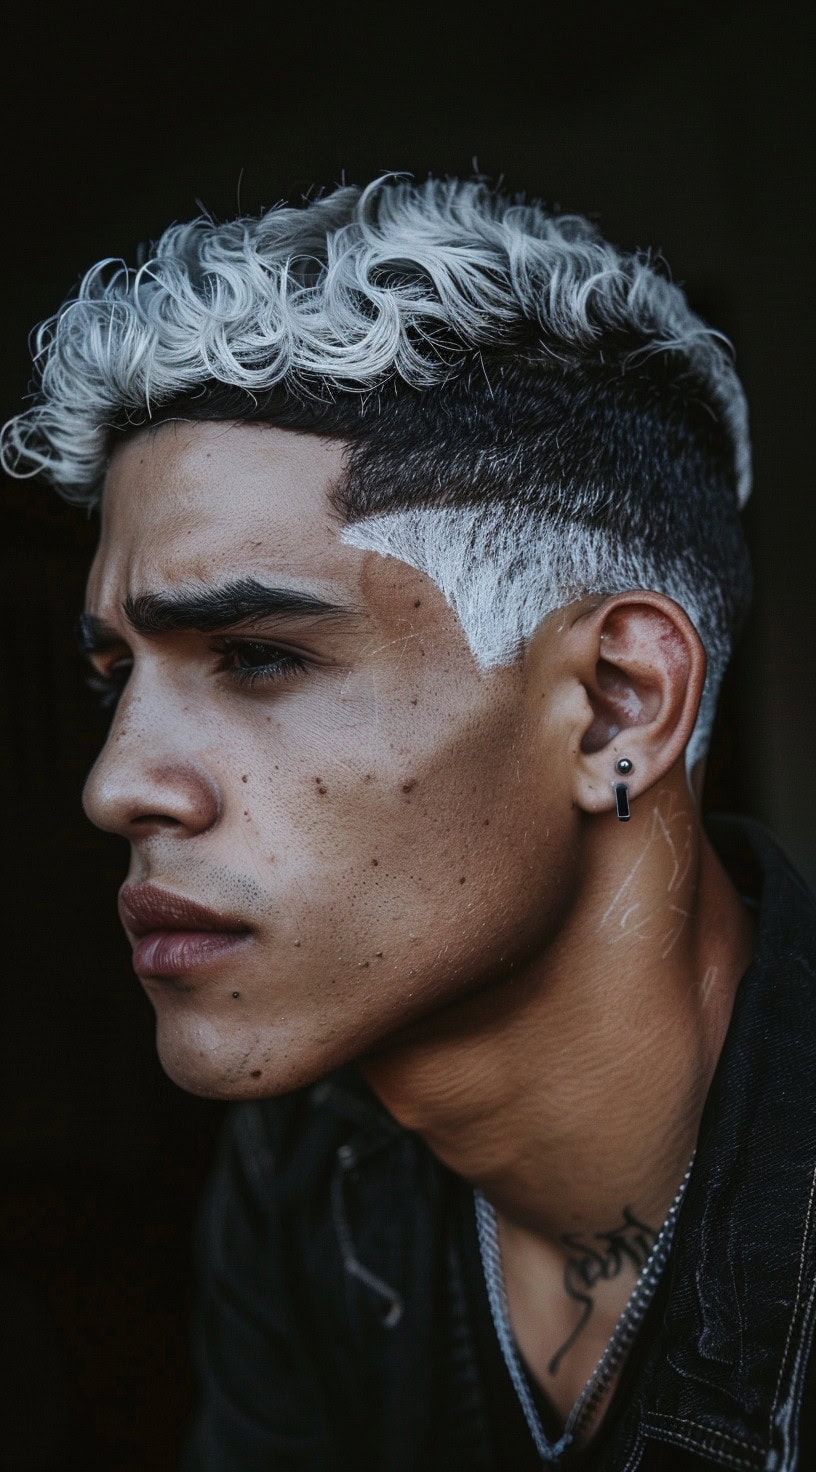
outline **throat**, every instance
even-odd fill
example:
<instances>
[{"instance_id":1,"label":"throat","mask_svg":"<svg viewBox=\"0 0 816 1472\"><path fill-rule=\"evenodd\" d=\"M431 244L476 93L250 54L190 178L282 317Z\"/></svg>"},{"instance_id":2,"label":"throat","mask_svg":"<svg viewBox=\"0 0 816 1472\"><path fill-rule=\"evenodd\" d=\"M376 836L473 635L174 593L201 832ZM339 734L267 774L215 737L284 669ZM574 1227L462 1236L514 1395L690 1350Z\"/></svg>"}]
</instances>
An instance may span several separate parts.
<instances>
[{"instance_id":1,"label":"throat","mask_svg":"<svg viewBox=\"0 0 816 1472\"><path fill-rule=\"evenodd\" d=\"M499 1220L493 1208L477 1190L475 1198L480 1251L487 1292L500 1346L533 1437L541 1453L546 1437L525 1379L538 1387L557 1416L563 1436L582 1444L596 1429L605 1412L642 1323L654 1297L671 1250L675 1225L692 1167L691 1163L661 1225L657 1229L624 1206L615 1225L598 1232L566 1234L559 1253L527 1233Z\"/></svg>"}]
</instances>

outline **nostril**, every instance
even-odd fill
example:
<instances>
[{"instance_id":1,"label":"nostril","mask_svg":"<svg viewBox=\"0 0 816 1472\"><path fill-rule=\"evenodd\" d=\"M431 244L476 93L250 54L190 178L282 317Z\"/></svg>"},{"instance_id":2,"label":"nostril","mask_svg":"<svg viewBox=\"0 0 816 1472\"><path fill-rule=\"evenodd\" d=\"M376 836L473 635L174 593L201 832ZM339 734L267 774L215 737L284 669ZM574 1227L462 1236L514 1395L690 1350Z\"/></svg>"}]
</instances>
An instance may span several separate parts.
<instances>
[{"instance_id":1,"label":"nostril","mask_svg":"<svg viewBox=\"0 0 816 1472\"><path fill-rule=\"evenodd\" d=\"M183 826L179 820L163 813L149 813L136 816L131 820L130 827L141 832L148 829L175 829Z\"/></svg>"}]
</instances>

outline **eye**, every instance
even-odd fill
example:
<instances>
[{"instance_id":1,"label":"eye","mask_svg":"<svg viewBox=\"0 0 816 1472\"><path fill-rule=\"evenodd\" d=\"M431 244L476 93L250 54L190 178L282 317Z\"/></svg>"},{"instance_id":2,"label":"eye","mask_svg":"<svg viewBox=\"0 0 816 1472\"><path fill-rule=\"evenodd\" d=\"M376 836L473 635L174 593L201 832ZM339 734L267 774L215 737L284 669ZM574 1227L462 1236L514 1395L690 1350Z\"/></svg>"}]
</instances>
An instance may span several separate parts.
<instances>
[{"instance_id":1,"label":"eye","mask_svg":"<svg viewBox=\"0 0 816 1472\"><path fill-rule=\"evenodd\" d=\"M262 684L270 685L304 672L307 667L307 660L298 654L263 641L223 637L212 643L211 648L226 657L222 667L234 683L245 688L252 688ZM133 660L122 660L111 666L105 675L94 669L84 671L84 683L97 697L99 704L106 710L115 706L126 684L133 666Z\"/></svg>"},{"instance_id":2,"label":"eye","mask_svg":"<svg viewBox=\"0 0 816 1472\"><path fill-rule=\"evenodd\" d=\"M132 661L127 661L122 664L114 665L105 676L94 668L83 670L83 680L87 688L96 695L99 704L106 710L115 705L125 685L132 666Z\"/></svg>"},{"instance_id":3,"label":"eye","mask_svg":"<svg viewBox=\"0 0 816 1472\"><path fill-rule=\"evenodd\" d=\"M214 647L235 662L228 669L229 677L239 685L252 687L262 683L273 683L303 672L307 667L307 661L301 656L277 646L259 641L225 638L218 641Z\"/></svg>"}]
</instances>

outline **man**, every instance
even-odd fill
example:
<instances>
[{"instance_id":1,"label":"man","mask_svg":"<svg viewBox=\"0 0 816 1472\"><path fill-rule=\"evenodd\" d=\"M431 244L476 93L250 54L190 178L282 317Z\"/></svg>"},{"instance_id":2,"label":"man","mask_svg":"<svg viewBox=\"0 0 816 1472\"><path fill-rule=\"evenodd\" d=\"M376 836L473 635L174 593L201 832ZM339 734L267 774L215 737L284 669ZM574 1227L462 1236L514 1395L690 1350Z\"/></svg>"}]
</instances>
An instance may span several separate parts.
<instances>
[{"instance_id":1,"label":"man","mask_svg":"<svg viewBox=\"0 0 816 1472\"><path fill-rule=\"evenodd\" d=\"M737 821L702 827L698 796L717 690L748 600L749 570L738 517L750 483L746 406L727 350L647 257L619 253L580 218L560 217L468 182L384 180L250 220L172 226L138 272L99 266L39 339L40 397L4 434L8 465L45 472L68 497L102 507L80 638L113 723L83 798L91 821L130 840L133 860L119 900L136 971L156 1012L158 1053L169 1076L192 1093L233 1100L197 1236L202 1285L194 1337L202 1398L184 1450L186 1472L304 1469L526 1469L806 1468L816 1464L810 1360L814 1298L814 903L766 833Z\"/></svg>"}]
</instances>

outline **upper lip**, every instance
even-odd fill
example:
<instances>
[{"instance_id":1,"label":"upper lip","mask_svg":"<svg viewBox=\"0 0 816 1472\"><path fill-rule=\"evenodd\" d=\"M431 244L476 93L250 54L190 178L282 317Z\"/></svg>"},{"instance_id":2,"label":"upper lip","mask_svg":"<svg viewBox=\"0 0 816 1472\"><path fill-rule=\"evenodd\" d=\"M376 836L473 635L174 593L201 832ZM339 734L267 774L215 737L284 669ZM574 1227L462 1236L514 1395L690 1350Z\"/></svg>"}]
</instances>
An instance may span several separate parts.
<instances>
[{"instance_id":1,"label":"upper lip","mask_svg":"<svg viewBox=\"0 0 816 1472\"><path fill-rule=\"evenodd\" d=\"M248 931L250 927L236 917L221 913L187 898L149 883L121 888L118 898L118 910L123 927L138 937L157 930L177 931L181 930Z\"/></svg>"}]
</instances>

